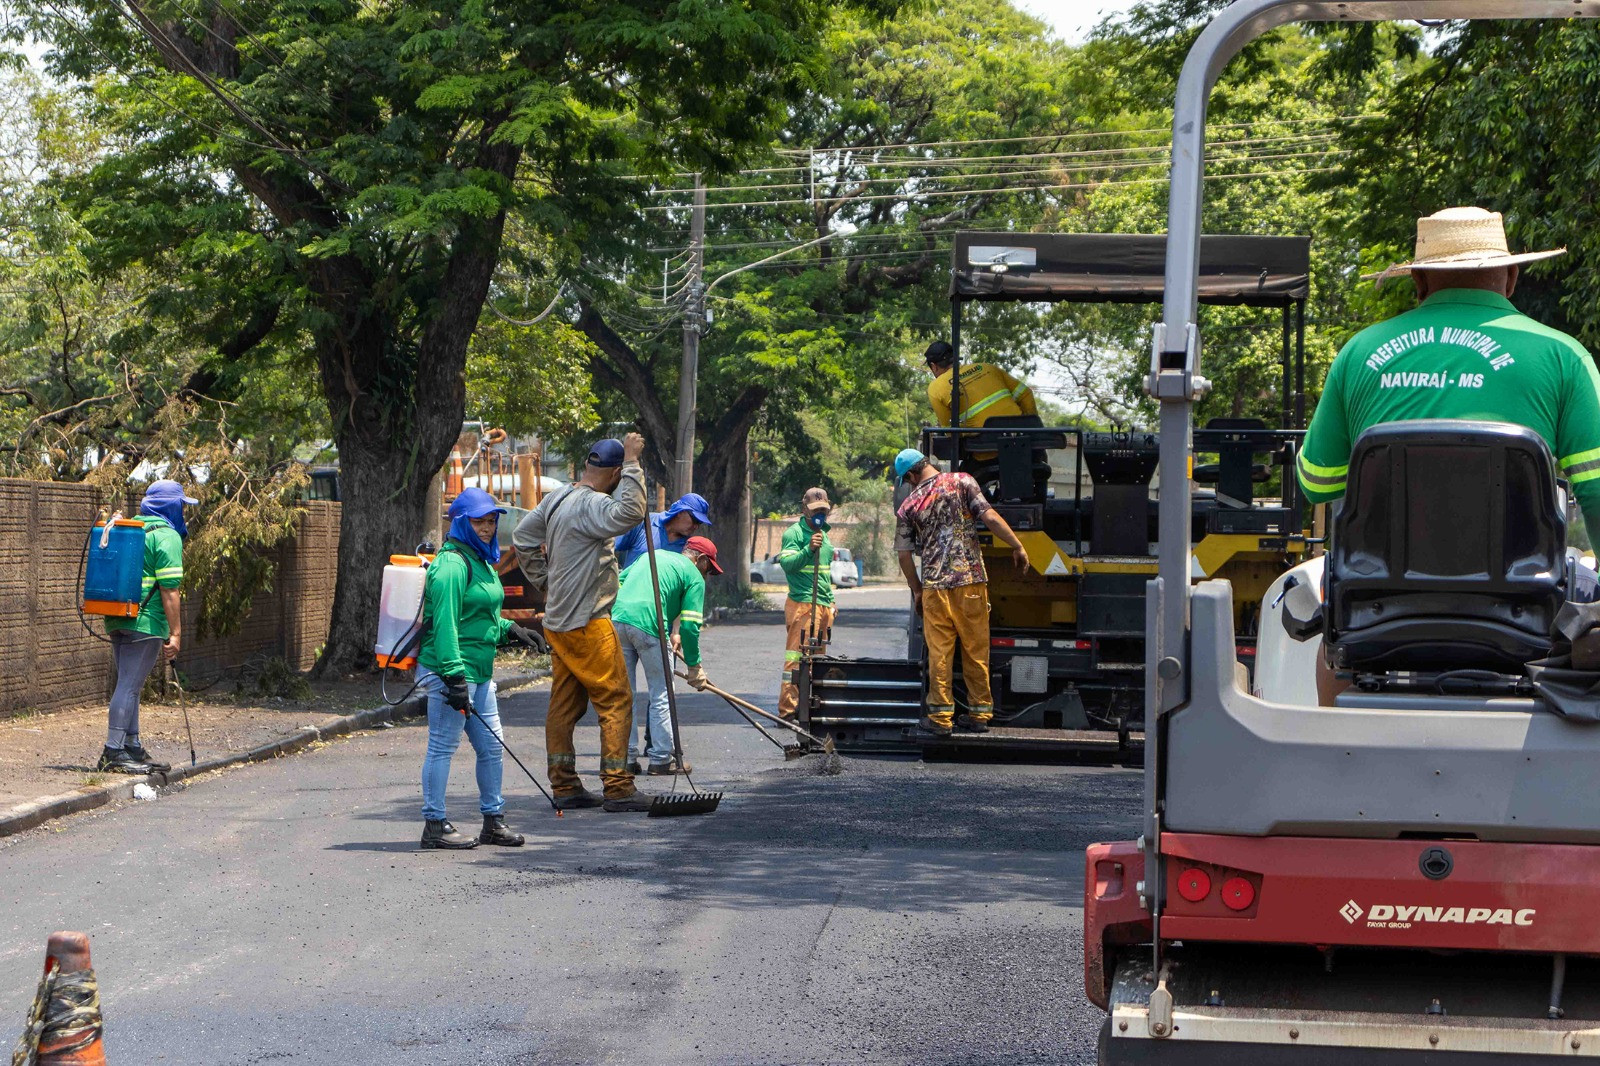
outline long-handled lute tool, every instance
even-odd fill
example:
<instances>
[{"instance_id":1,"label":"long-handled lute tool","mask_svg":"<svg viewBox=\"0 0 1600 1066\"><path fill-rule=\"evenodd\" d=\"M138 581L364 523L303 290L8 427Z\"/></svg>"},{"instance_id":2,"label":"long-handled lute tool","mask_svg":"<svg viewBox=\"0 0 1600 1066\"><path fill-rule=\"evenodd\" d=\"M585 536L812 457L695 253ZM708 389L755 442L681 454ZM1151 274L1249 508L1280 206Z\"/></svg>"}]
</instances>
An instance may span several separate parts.
<instances>
[{"instance_id":1,"label":"long-handled lute tool","mask_svg":"<svg viewBox=\"0 0 1600 1066\"><path fill-rule=\"evenodd\" d=\"M464 717L470 715L478 720L496 739L503 751L512 758L545 797L555 811L557 818L563 817L563 813L552 796L516 755L506 744L499 731L492 728L469 701L467 709L462 712Z\"/></svg>"},{"instance_id":2,"label":"long-handled lute tool","mask_svg":"<svg viewBox=\"0 0 1600 1066\"><path fill-rule=\"evenodd\" d=\"M812 746L812 751L822 754L824 758L822 773L832 775L842 771L842 761L838 755L832 738L821 739L798 725L740 698L709 683L704 689L720 697L749 721L748 712L791 730ZM683 673L677 676L687 679Z\"/></svg>"},{"instance_id":3,"label":"long-handled lute tool","mask_svg":"<svg viewBox=\"0 0 1600 1066\"><path fill-rule=\"evenodd\" d=\"M783 752L787 758L793 758L806 753L796 745L786 745L754 719L736 702L730 702L730 706L748 723ZM673 653L675 661L682 662L681 656L675 648ZM717 689L713 686L708 686L707 690L722 695L722 690ZM688 675L679 671L676 676L687 681Z\"/></svg>"},{"instance_id":4,"label":"long-handled lute tool","mask_svg":"<svg viewBox=\"0 0 1600 1066\"><path fill-rule=\"evenodd\" d=\"M716 810L724 796L722 792L702 792L694 783L685 765L682 747L682 734L676 703L668 638L656 557L655 536L647 517L645 533L648 564L651 578L663 679L666 685L674 755L679 770L689 785L691 795L655 795L647 817L664 817L710 813Z\"/></svg>"}]
</instances>

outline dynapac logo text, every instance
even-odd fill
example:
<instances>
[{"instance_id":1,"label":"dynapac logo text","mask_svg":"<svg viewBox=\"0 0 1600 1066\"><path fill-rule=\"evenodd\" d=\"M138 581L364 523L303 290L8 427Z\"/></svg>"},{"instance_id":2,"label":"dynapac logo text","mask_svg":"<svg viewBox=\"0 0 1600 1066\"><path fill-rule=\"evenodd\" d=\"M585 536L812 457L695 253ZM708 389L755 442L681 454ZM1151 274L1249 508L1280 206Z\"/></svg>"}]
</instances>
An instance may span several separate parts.
<instances>
[{"instance_id":1,"label":"dynapac logo text","mask_svg":"<svg viewBox=\"0 0 1600 1066\"><path fill-rule=\"evenodd\" d=\"M1363 920L1367 928L1406 929L1415 924L1471 924L1533 926L1536 913L1535 909L1441 907L1379 904L1365 909L1351 899L1338 912L1351 925Z\"/></svg>"}]
</instances>

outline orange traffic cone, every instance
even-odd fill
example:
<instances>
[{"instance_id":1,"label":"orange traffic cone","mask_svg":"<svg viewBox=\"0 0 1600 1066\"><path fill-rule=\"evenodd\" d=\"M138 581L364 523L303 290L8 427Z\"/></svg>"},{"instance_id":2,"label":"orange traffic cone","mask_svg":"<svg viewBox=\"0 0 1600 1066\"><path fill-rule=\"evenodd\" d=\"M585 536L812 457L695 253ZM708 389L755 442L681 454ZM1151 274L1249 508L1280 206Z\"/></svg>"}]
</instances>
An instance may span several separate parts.
<instances>
[{"instance_id":1,"label":"orange traffic cone","mask_svg":"<svg viewBox=\"0 0 1600 1066\"><path fill-rule=\"evenodd\" d=\"M92 967L88 938L84 933L62 931L51 934L48 941L44 974L18 1051L21 1062L43 1066L105 1066L106 1061L102 1040L102 1022L97 985Z\"/></svg>"}]
</instances>

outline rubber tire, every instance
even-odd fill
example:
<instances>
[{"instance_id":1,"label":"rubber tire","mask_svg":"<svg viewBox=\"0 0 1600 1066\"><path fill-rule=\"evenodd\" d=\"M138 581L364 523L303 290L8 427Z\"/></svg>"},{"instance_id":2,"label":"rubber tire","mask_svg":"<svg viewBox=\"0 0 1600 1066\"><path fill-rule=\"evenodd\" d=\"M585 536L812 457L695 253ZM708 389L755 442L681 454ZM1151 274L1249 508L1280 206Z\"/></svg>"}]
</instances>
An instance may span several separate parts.
<instances>
[{"instance_id":1,"label":"rubber tire","mask_svg":"<svg viewBox=\"0 0 1600 1066\"><path fill-rule=\"evenodd\" d=\"M1097 1041L1097 1066L1107 1066L1110 1060L1111 1020L1109 1014L1100 1028Z\"/></svg>"}]
</instances>

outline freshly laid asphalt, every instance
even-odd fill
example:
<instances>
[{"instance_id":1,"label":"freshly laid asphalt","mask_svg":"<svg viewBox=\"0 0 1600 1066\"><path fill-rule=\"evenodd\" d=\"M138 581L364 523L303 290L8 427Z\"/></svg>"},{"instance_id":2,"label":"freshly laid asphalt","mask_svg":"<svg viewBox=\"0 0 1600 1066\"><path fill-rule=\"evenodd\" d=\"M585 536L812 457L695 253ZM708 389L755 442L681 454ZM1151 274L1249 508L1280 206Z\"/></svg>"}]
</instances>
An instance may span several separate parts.
<instances>
[{"instance_id":1,"label":"freshly laid asphalt","mask_svg":"<svg viewBox=\"0 0 1600 1066\"><path fill-rule=\"evenodd\" d=\"M422 723L361 734L297 756L227 772L157 800L66 819L0 843L0 1045L14 1041L34 992L49 931L68 928L89 933L103 1004L111 1063L329 1063L345 1066L397 1063L1090 1063L1101 1014L1083 1000L1080 941L1083 846L1137 834L1139 782L1133 771L1107 768L923 763L901 759L848 758L840 777L817 776L811 759L792 764L715 697L690 692L683 700L686 750L699 786L728 792L710 817L659 819L582 810L559 819L508 759L508 820L530 838L526 848L419 852ZM716 684L772 708L782 660L782 624L769 612L718 625L705 635L706 668ZM844 591L834 650L851 656L904 654L905 590ZM545 688L502 698L508 744L542 773ZM451 779L450 815L465 832L478 824L469 745L463 744ZM578 729L579 768L597 790L598 734L591 714ZM648 791L670 779L639 779Z\"/></svg>"}]
</instances>

